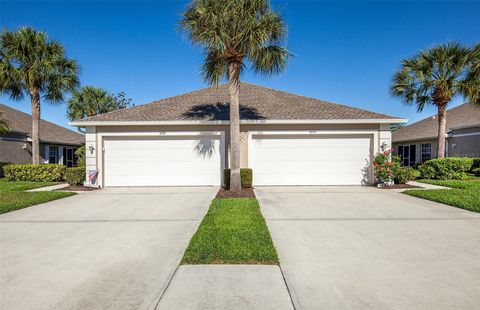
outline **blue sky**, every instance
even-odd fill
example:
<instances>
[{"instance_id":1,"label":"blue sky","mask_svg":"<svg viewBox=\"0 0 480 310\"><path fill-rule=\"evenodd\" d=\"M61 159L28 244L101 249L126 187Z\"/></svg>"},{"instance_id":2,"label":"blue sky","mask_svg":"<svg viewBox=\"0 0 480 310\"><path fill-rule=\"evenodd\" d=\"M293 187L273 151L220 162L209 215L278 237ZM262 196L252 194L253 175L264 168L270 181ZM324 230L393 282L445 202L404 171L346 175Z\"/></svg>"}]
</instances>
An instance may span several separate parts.
<instances>
[{"instance_id":1,"label":"blue sky","mask_svg":"<svg viewBox=\"0 0 480 310\"><path fill-rule=\"evenodd\" d=\"M480 42L480 2L412 1L397 2L389 1L360 2L292 1L274 1L273 6L282 11L288 26L287 46L295 56L290 61L284 74L272 77L263 77L247 71L242 80L286 91L402 117L415 121L436 112L432 106L419 115L414 106L405 106L397 99L390 96L388 90L392 75L399 66L401 59L411 56L421 49L430 47L443 42L456 41L469 45ZM199 72L202 56L199 48L191 45L177 29L179 17L187 1L123 1L81 2L71 1L33 2L0 0L0 28L12 30L25 25L46 31L51 38L61 41L65 46L69 57L76 59L81 66L81 84L101 87L113 92L124 91L136 105L198 89L206 86L200 77ZM65 105L55 106L43 103L41 117L66 127ZM0 96L0 102L30 113L29 99L15 103L6 96ZM461 104L461 98L456 98L451 106Z\"/></svg>"}]
</instances>

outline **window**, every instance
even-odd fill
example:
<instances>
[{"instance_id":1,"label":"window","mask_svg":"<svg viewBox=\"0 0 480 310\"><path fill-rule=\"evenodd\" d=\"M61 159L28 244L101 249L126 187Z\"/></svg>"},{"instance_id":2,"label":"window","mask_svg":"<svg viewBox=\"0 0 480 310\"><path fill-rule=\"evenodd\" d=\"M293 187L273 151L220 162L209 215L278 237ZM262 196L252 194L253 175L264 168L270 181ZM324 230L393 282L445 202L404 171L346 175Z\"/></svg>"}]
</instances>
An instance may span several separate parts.
<instances>
[{"instance_id":1,"label":"window","mask_svg":"<svg viewBox=\"0 0 480 310\"><path fill-rule=\"evenodd\" d=\"M64 147L63 150L63 164L68 167L72 167L75 166L76 161L75 159L75 155L74 153L76 149L68 147Z\"/></svg>"},{"instance_id":2,"label":"window","mask_svg":"<svg viewBox=\"0 0 480 310\"><path fill-rule=\"evenodd\" d=\"M423 162L431 159L431 144L429 143L425 143L427 144L421 144L421 161Z\"/></svg>"},{"instance_id":3,"label":"window","mask_svg":"<svg viewBox=\"0 0 480 310\"><path fill-rule=\"evenodd\" d=\"M400 157L402 166L408 167L415 163L416 163L416 145L399 145L398 148L397 153Z\"/></svg>"},{"instance_id":4,"label":"window","mask_svg":"<svg viewBox=\"0 0 480 310\"><path fill-rule=\"evenodd\" d=\"M58 147L56 146L49 146L49 156L48 163L53 164L58 164Z\"/></svg>"}]
</instances>

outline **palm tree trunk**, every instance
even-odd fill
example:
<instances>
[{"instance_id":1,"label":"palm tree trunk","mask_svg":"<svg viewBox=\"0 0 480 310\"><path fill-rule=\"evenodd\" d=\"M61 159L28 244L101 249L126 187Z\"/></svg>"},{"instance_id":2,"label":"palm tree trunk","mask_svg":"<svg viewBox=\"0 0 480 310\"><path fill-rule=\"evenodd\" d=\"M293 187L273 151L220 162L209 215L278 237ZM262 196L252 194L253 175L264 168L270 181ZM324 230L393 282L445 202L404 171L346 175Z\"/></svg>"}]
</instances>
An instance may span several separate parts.
<instances>
[{"instance_id":1,"label":"palm tree trunk","mask_svg":"<svg viewBox=\"0 0 480 310\"><path fill-rule=\"evenodd\" d=\"M236 192L241 191L240 168L240 120L239 97L239 90L240 86L239 82L240 70L240 64L236 62L229 63L229 82L230 104L230 173L231 171L230 180L230 190Z\"/></svg>"},{"instance_id":2,"label":"palm tree trunk","mask_svg":"<svg viewBox=\"0 0 480 310\"><path fill-rule=\"evenodd\" d=\"M438 133L437 154L437 158L444 158L445 156L445 143L446 137L445 139L446 129L446 104L438 104Z\"/></svg>"},{"instance_id":3,"label":"palm tree trunk","mask_svg":"<svg viewBox=\"0 0 480 310\"><path fill-rule=\"evenodd\" d=\"M39 153L40 149L39 146L39 133L40 111L40 94L38 89L31 87L30 91L32 114L32 164L40 164L40 158Z\"/></svg>"}]
</instances>

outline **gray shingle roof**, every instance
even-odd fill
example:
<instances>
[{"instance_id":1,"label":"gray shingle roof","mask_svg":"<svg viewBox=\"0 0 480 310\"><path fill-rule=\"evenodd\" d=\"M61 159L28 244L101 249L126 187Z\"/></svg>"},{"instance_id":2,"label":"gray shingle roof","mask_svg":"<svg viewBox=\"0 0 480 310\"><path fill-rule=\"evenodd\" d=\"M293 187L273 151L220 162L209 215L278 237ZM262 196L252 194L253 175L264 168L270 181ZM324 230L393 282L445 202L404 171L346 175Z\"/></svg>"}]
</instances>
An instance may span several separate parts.
<instances>
[{"instance_id":1,"label":"gray shingle roof","mask_svg":"<svg viewBox=\"0 0 480 310\"><path fill-rule=\"evenodd\" d=\"M241 83L240 92L241 120L316 120L349 119L390 119L394 117L369 111L319 100L247 83ZM211 87L145 104L95 116L80 121L163 121L186 120L206 120L210 121L229 120L229 99L228 86L224 84L215 87Z\"/></svg>"},{"instance_id":2,"label":"gray shingle roof","mask_svg":"<svg viewBox=\"0 0 480 310\"><path fill-rule=\"evenodd\" d=\"M41 119L40 124L40 141L44 142L69 145L79 145L83 144L85 140L84 135L52 123ZM10 132L21 133L31 137L32 116L28 114L2 104L0 104L0 111L8 123L10 128Z\"/></svg>"},{"instance_id":3,"label":"gray shingle roof","mask_svg":"<svg viewBox=\"0 0 480 310\"><path fill-rule=\"evenodd\" d=\"M392 141L397 142L413 140L430 139L436 138L438 134L438 120L436 115L434 115L412 124L395 130L392 134ZM473 125L480 123L480 107L467 103L454 108L447 110L446 117L446 132L454 128Z\"/></svg>"}]
</instances>

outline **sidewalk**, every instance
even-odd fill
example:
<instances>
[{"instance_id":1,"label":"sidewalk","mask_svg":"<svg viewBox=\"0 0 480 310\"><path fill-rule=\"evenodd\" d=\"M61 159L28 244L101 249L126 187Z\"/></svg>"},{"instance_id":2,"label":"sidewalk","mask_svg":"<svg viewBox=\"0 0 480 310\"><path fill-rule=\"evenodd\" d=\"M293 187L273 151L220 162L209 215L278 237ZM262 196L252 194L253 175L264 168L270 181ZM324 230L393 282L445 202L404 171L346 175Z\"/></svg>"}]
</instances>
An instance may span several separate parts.
<instances>
[{"instance_id":1,"label":"sidewalk","mask_svg":"<svg viewBox=\"0 0 480 310\"><path fill-rule=\"evenodd\" d=\"M449 187L447 187L430 184L421 182L411 181L406 184L408 184L414 186L418 186L423 188L421 189L452 189Z\"/></svg>"},{"instance_id":2,"label":"sidewalk","mask_svg":"<svg viewBox=\"0 0 480 310\"><path fill-rule=\"evenodd\" d=\"M273 265L182 265L178 269L167 289L154 309L230 309L247 309L251 310L258 309L270 309L274 310L293 309L290 297L279 266Z\"/></svg>"},{"instance_id":3,"label":"sidewalk","mask_svg":"<svg viewBox=\"0 0 480 310\"><path fill-rule=\"evenodd\" d=\"M65 188L69 186L69 184L65 183L61 183L63 184L58 184L50 186L43 187L29 190L26 191L28 192L35 192L50 191L57 190Z\"/></svg>"}]
</instances>

